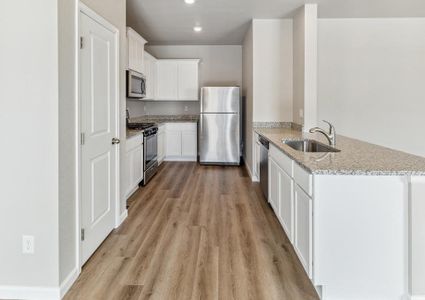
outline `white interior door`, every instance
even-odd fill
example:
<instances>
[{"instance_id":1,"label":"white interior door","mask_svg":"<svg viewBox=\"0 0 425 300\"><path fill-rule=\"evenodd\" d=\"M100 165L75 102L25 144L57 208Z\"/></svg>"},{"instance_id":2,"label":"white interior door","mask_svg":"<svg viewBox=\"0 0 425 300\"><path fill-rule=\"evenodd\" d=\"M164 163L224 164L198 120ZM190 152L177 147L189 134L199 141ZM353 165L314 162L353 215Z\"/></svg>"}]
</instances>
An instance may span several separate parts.
<instances>
[{"instance_id":1,"label":"white interior door","mask_svg":"<svg viewBox=\"0 0 425 300\"><path fill-rule=\"evenodd\" d=\"M84 140L81 144L81 224L83 232L81 251L81 260L83 264L93 253L115 226L115 205L117 198L116 186L117 172L117 159L119 151L118 147L112 144L112 140L117 136L117 53L116 34L82 12L80 12L80 35L83 39L83 45L80 51L80 125Z\"/></svg>"}]
</instances>

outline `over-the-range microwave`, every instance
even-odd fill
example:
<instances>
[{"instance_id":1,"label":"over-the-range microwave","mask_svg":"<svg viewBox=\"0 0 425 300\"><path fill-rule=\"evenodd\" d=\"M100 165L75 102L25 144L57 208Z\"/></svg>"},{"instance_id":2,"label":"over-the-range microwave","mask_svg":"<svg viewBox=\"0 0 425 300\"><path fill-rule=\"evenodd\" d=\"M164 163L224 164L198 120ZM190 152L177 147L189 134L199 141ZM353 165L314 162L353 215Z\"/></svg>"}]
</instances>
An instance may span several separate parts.
<instances>
[{"instance_id":1,"label":"over-the-range microwave","mask_svg":"<svg viewBox=\"0 0 425 300\"><path fill-rule=\"evenodd\" d=\"M146 97L146 79L144 75L137 72L131 70L127 70L127 97L130 98L142 98Z\"/></svg>"}]
</instances>

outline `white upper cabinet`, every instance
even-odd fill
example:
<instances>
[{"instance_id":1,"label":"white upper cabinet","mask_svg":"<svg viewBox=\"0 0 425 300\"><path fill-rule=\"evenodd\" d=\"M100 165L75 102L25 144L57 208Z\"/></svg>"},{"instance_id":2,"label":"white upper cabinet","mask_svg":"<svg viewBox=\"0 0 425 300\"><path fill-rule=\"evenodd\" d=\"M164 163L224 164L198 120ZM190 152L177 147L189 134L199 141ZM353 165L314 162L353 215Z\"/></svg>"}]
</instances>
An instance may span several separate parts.
<instances>
[{"instance_id":1,"label":"white upper cabinet","mask_svg":"<svg viewBox=\"0 0 425 300\"><path fill-rule=\"evenodd\" d=\"M144 57L144 46L147 42L143 37L139 35L136 31L129 27L127 27L127 36L128 58L128 69L141 73L143 73Z\"/></svg>"},{"instance_id":2,"label":"white upper cabinet","mask_svg":"<svg viewBox=\"0 0 425 300\"><path fill-rule=\"evenodd\" d=\"M199 61L180 61L178 64L178 100L192 100L190 101L198 100L199 87L198 78L198 71Z\"/></svg>"},{"instance_id":3,"label":"white upper cabinet","mask_svg":"<svg viewBox=\"0 0 425 300\"><path fill-rule=\"evenodd\" d=\"M156 95L158 100L178 100L178 62L175 60L161 60L161 59L157 61L157 88Z\"/></svg>"},{"instance_id":4,"label":"white upper cabinet","mask_svg":"<svg viewBox=\"0 0 425 300\"><path fill-rule=\"evenodd\" d=\"M145 75L146 81L146 96L143 100L154 100L156 97L156 83L157 63L157 59L147 52L145 50L144 55L144 67L143 74Z\"/></svg>"},{"instance_id":5,"label":"white upper cabinet","mask_svg":"<svg viewBox=\"0 0 425 300\"><path fill-rule=\"evenodd\" d=\"M199 59L159 59L157 62L157 75L156 100L191 101L195 101L199 100L199 80L198 76L199 72Z\"/></svg>"}]
</instances>

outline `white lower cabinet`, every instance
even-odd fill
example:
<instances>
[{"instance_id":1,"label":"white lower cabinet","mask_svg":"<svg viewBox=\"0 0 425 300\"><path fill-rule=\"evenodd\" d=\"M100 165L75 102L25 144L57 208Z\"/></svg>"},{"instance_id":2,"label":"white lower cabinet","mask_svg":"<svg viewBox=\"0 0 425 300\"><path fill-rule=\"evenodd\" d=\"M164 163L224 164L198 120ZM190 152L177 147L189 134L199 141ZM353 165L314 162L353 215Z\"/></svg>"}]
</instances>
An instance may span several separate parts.
<instances>
[{"instance_id":1,"label":"white lower cabinet","mask_svg":"<svg viewBox=\"0 0 425 300\"><path fill-rule=\"evenodd\" d=\"M268 175L269 181L269 187L268 200L274 211L276 215L278 215L279 209L279 198L280 186L279 182L280 180L279 167L275 161L271 158L269 160L269 177Z\"/></svg>"},{"instance_id":2,"label":"white lower cabinet","mask_svg":"<svg viewBox=\"0 0 425 300\"><path fill-rule=\"evenodd\" d=\"M164 160L171 161L197 161L197 123L167 123L165 127L165 156Z\"/></svg>"},{"instance_id":3,"label":"white lower cabinet","mask_svg":"<svg viewBox=\"0 0 425 300\"><path fill-rule=\"evenodd\" d=\"M293 244L296 252L302 264L310 278L312 277L312 199L302 190L300 186L296 185L295 189L294 206L294 216L295 224L294 239Z\"/></svg>"},{"instance_id":4,"label":"white lower cabinet","mask_svg":"<svg viewBox=\"0 0 425 300\"><path fill-rule=\"evenodd\" d=\"M307 273L311 279L312 273L312 255L311 251L312 245L312 200L297 183L293 177L293 161L274 146L270 144L269 159L269 201L285 232L292 243L299 258ZM302 178L309 176L303 174Z\"/></svg>"},{"instance_id":5,"label":"white lower cabinet","mask_svg":"<svg viewBox=\"0 0 425 300\"><path fill-rule=\"evenodd\" d=\"M409 238L408 224L410 195L409 190L409 180L404 176L387 176L312 174L274 145L270 144L269 157L269 200L301 263L317 290L321 299L395 299L405 299L409 292L406 283L409 279L407 272L411 258L406 251Z\"/></svg>"},{"instance_id":6,"label":"white lower cabinet","mask_svg":"<svg viewBox=\"0 0 425 300\"><path fill-rule=\"evenodd\" d=\"M292 242L294 238L294 227L293 223L294 219L294 181L283 169L280 173L280 182L279 211L278 216L285 231L288 237Z\"/></svg>"},{"instance_id":7,"label":"white lower cabinet","mask_svg":"<svg viewBox=\"0 0 425 300\"><path fill-rule=\"evenodd\" d=\"M157 146L158 154L158 164L160 164L164 161L165 155L165 144L166 146L165 139L165 124L160 124L158 130L158 140L157 138L158 144L158 148Z\"/></svg>"},{"instance_id":8,"label":"white lower cabinet","mask_svg":"<svg viewBox=\"0 0 425 300\"><path fill-rule=\"evenodd\" d=\"M126 144L125 164L125 168L124 185L125 197L128 198L137 190L139 184L143 179L143 135L139 135L134 137L127 139Z\"/></svg>"}]
</instances>

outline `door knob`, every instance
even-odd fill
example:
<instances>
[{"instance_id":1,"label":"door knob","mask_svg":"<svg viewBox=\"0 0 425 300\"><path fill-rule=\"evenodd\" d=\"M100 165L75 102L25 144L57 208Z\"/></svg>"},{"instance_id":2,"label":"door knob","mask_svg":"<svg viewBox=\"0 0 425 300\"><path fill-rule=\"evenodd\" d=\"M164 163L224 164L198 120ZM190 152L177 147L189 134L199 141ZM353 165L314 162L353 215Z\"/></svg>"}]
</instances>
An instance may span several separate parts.
<instances>
[{"instance_id":1,"label":"door knob","mask_svg":"<svg viewBox=\"0 0 425 300\"><path fill-rule=\"evenodd\" d=\"M116 138L114 138L113 137L112 142L113 145L118 144L120 143L120 139Z\"/></svg>"}]
</instances>

